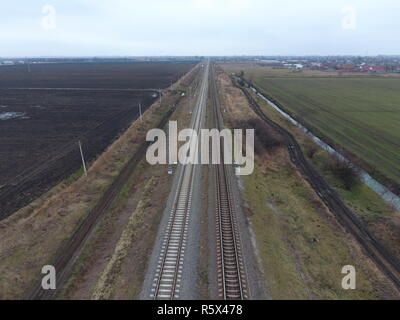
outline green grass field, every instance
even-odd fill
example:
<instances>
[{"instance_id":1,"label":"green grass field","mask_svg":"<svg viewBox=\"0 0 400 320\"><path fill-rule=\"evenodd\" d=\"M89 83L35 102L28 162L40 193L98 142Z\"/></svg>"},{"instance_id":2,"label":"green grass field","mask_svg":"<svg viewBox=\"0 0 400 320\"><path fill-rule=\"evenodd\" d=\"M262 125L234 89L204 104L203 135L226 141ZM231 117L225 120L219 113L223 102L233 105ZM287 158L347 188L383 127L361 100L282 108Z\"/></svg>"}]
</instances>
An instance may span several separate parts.
<instances>
[{"instance_id":1,"label":"green grass field","mask_svg":"<svg viewBox=\"0 0 400 320\"><path fill-rule=\"evenodd\" d=\"M306 77L308 72L290 75L282 73L282 78L276 70L262 71L253 69L245 72L245 78L251 78L256 85L279 101L287 110L310 126L319 135L353 153L386 177L400 184L400 78L380 77L362 77L358 78L342 77Z\"/></svg>"}]
</instances>

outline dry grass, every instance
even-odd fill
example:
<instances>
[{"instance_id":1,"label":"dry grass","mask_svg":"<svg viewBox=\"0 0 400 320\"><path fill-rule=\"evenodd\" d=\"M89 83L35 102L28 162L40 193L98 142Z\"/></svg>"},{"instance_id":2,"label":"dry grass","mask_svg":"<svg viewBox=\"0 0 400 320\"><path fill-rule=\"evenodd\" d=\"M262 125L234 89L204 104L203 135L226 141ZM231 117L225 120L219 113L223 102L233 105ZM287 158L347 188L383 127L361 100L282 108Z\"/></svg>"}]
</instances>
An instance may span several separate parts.
<instances>
[{"instance_id":1,"label":"dry grass","mask_svg":"<svg viewBox=\"0 0 400 320\"><path fill-rule=\"evenodd\" d=\"M238 88L232 86L230 78L223 72L218 71L217 83L219 91L220 97L221 107L224 115L226 112L229 116L227 120L230 121L231 118L234 119L248 120L257 116L251 109L249 110L248 104L246 98ZM231 122L228 123L231 124Z\"/></svg>"},{"instance_id":2,"label":"dry grass","mask_svg":"<svg viewBox=\"0 0 400 320\"><path fill-rule=\"evenodd\" d=\"M152 177L147 183L144 189L142 197L135 210L130 217L126 226L116 246L112 256L102 274L93 292L92 299L98 300L101 299L109 299L113 291L113 285L116 277L120 272L122 261L125 259L132 244L135 239L135 235L138 228L143 223L143 219L142 215L144 214L145 210L151 203L151 199L147 195L153 191L155 186L155 181Z\"/></svg>"}]
</instances>

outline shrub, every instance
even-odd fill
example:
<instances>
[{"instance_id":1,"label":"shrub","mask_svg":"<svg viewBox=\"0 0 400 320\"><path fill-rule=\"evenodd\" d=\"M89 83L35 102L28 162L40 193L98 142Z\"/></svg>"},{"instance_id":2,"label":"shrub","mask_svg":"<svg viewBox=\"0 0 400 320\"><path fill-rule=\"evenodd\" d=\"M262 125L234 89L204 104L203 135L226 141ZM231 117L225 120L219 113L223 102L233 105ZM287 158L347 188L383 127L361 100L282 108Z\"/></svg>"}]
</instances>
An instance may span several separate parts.
<instances>
[{"instance_id":1,"label":"shrub","mask_svg":"<svg viewBox=\"0 0 400 320\"><path fill-rule=\"evenodd\" d=\"M342 161L336 156L332 156L329 164L329 168L332 173L341 181L343 185L346 190L351 190L360 183L358 171L348 162Z\"/></svg>"},{"instance_id":2,"label":"shrub","mask_svg":"<svg viewBox=\"0 0 400 320\"><path fill-rule=\"evenodd\" d=\"M255 131L254 143L255 153L257 154L261 154L266 151L271 152L277 148L283 146L283 141L282 137L278 134L262 120L257 118L253 118L246 120L237 120L233 122L234 128L245 129L254 129Z\"/></svg>"},{"instance_id":3,"label":"shrub","mask_svg":"<svg viewBox=\"0 0 400 320\"><path fill-rule=\"evenodd\" d=\"M310 143L307 149L307 156L311 159L313 158L316 153L317 153L318 149L317 145L315 143L311 143L311 145Z\"/></svg>"}]
</instances>

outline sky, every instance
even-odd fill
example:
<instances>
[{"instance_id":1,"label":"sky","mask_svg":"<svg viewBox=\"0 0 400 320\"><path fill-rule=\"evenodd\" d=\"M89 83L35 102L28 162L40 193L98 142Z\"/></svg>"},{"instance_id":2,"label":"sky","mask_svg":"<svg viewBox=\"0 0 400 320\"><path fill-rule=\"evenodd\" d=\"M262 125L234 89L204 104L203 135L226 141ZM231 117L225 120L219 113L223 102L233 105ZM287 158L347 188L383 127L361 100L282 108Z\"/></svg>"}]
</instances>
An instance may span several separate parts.
<instances>
[{"instance_id":1,"label":"sky","mask_svg":"<svg viewBox=\"0 0 400 320\"><path fill-rule=\"evenodd\" d=\"M179 0L17 0L10 1L0 0L0 57L24 56L111 56L216 55L355 55L400 54L400 1L396 0Z\"/></svg>"}]
</instances>

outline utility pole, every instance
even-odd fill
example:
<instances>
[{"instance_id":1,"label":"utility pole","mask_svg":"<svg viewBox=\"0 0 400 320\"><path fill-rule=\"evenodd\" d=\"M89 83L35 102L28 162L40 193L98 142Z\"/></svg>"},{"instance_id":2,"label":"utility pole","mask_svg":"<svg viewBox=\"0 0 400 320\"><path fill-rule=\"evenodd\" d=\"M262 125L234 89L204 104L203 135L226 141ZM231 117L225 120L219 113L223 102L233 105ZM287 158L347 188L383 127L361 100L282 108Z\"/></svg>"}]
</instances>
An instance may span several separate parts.
<instances>
[{"instance_id":1,"label":"utility pole","mask_svg":"<svg viewBox=\"0 0 400 320\"><path fill-rule=\"evenodd\" d=\"M141 123L143 121L142 118L142 112L141 108L141 104L139 101L139 110Z\"/></svg>"},{"instance_id":2,"label":"utility pole","mask_svg":"<svg viewBox=\"0 0 400 320\"><path fill-rule=\"evenodd\" d=\"M31 71L29 61L26 56L25 59L25 63L27 66L27 72L30 73Z\"/></svg>"},{"instance_id":3,"label":"utility pole","mask_svg":"<svg viewBox=\"0 0 400 320\"><path fill-rule=\"evenodd\" d=\"M160 103L160 107L162 104L162 96L161 89L159 89Z\"/></svg>"},{"instance_id":4,"label":"utility pole","mask_svg":"<svg viewBox=\"0 0 400 320\"><path fill-rule=\"evenodd\" d=\"M169 120L167 124L166 137L166 142L167 140L166 147L166 154L168 167L170 166L170 162L169 147L170 147L169 144L169 137L170 125Z\"/></svg>"},{"instance_id":5,"label":"utility pole","mask_svg":"<svg viewBox=\"0 0 400 320\"><path fill-rule=\"evenodd\" d=\"M82 148L81 142L79 141L78 141L80 152L82 160L84 171L85 176L87 176L87 171L85 162L83 153Z\"/></svg>"},{"instance_id":6,"label":"utility pole","mask_svg":"<svg viewBox=\"0 0 400 320\"><path fill-rule=\"evenodd\" d=\"M189 87L189 114L190 114L192 113L191 108L192 110L191 104L192 106L192 100L191 91L191 87Z\"/></svg>"}]
</instances>

